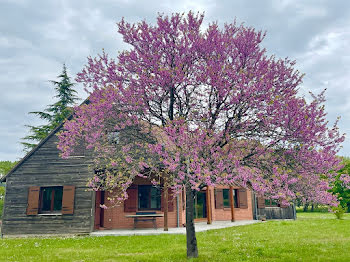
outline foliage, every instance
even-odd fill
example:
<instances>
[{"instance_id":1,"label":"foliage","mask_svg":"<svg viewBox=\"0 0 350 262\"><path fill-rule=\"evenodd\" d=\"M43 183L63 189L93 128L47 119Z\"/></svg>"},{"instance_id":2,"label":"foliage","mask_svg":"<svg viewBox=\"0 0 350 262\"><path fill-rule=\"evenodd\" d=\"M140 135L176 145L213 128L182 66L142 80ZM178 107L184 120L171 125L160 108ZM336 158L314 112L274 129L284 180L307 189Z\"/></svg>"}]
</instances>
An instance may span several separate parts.
<instances>
[{"instance_id":1,"label":"foliage","mask_svg":"<svg viewBox=\"0 0 350 262\"><path fill-rule=\"evenodd\" d=\"M7 174L17 163L17 161L0 161L0 177L1 177Z\"/></svg>"},{"instance_id":2,"label":"foliage","mask_svg":"<svg viewBox=\"0 0 350 262\"><path fill-rule=\"evenodd\" d=\"M234 227L198 233L199 251L199 258L192 261L334 261L350 261L350 253L343 250L350 250L350 214L345 214L344 220L335 220L332 214L322 213L301 213L296 221L271 221L245 226ZM36 238L14 239L0 239L0 261L96 261L96 257L102 261L188 261L184 255L185 251L184 245L186 240L184 235L165 234L153 236L86 237L64 238Z\"/></svg>"},{"instance_id":3,"label":"foliage","mask_svg":"<svg viewBox=\"0 0 350 262\"><path fill-rule=\"evenodd\" d=\"M331 209L332 211L332 212L336 217L338 219L342 219L344 215L345 211L344 207L341 206L343 205L339 205L335 207L334 205Z\"/></svg>"},{"instance_id":4,"label":"foliage","mask_svg":"<svg viewBox=\"0 0 350 262\"><path fill-rule=\"evenodd\" d=\"M4 186L0 184L0 220L2 217L4 203L5 189L5 187Z\"/></svg>"},{"instance_id":5,"label":"foliage","mask_svg":"<svg viewBox=\"0 0 350 262\"><path fill-rule=\"evenodd\" d=\"M0 184L0 220L2 217L4 203L5 187Z\"/></svg>"},{"instance_id":6,"label":"foliage","mask_svg":"<svg viewBox=\"0 0 350 262\"><path fill-rule=\"evenodd\" d=\"M319 206L315 207L313 211L309 210L311 211L304 211L304 208L302 207L298 207L296 208L296 212L312 212L327 213L329 212L329 206L323 205L317 205Z\"/></svg>"},{"instance_id":7,"label":"foliage","mask_svg":"<svg viewBox=\"0 0 350 262\"><path fill-rule=\"evenodd\" d=\"M176 192L186 187L186 194L207 185L211 186L239 184L243 187L251 186L257 193L285 204L298 197L316 203L336 205L336 199L329 191L329 180L334 178L336 170L340 161L336 156L344 136L339 133L336 122L332 128L327 128L324 93L312 95L313 101L309 103L297 93L303 76L294 68L295 62L288 59L277 59L273 56L269 57L261 46L265 34L243 25L227 24L221 29L214 21L204 32L201 28L204 15L190 13L186 15L174 14L170 17L159 15L156 25L150 25L144 21L137 24L130 24L122 20L118 26L125 42L132 48L119 54L117 63L105 53L96 58L89 58L87 66L78 76L77 80L91 90L90 103L77 108L74 119L65 123L65 131L61 133L59 146L63 157L68 157L80 141L85 141L87 147L95 152L95 168L105 172L97 172L90 182L92 189L116 190L115 202L127 198L126 190L136 176L148 177L156 184L162 180ZM186 207L186 215L193 223L193 210ZM111 139L111 134L117 133L118 139ZM188 231L192 223L187 222Z\"/></svg>"},{"instance_id":8,"label":"foliage","mask_svg":"<svg viewBox=\"0 0 350 262\"><path fill-rule=\"evenodd\" d=\"M335 195L336 195L339 201L341 206L344 208L346 208L347 212L350 212L350 194L349 181L347 181L345 176L345 181L344 178L344 174L349 176L350 172L350 158L344 157L342 157L342 162L340 163L344 166L338 171L338 175L336 177L335 181L333 182L331 192Z\"/></svg>"},{"instance_id":9,"label":"foliage","mask_svg":"<svg viewBox=\"0 0 350 262\"><path fill-rule=\"evenodd\" d=\"M3 200L5 193L5 187L2 185L0 185L0 200Z\"/></svg>"},{"instance_id":10,"label":"foliage","mask_svg":"<svg viewBox=\"0 0 350 262\"><path fill-rule=\"evenodd\" d=\"M3 214L4 200L5 199L0 199L0 221L1 219Z\"/></svg>"},{"instance_id":11,"label":"foliage","mask_svg":"<svg viewBox=\"0 0 350 262\"><path fill-rule=\"evenodd\" d=\"M12 162L13 161L0 161L0 178L8 173L17 163L16 161ZM5 187L4 186L0 184L0 218L1 220L3 210L4 202L5 191Z\"/></svg>"},{"instance_id":12,"label":"foliage","mask_svg":"<svg viewBox=\"0 0 350 262\"><path fill-rule=\"evenodd\" d=\"M43 139L64 120L72 113L72 107L78 99L76 95L77 92L73 89L74 83L73 84L67 74L67 69L64 63L62 73L58 77L59 81L50 80L50 81L54 86L56 93L55 98L59 99L53 104L48 106L44 111L39 111L31 112L29 113L37 116L41 119L47 122L47 124L36 126L27 125L30 134L22 139L29 142L21 142L24 146L24 151L29 151L36 146L37 143Z\"/></svg>"}]
</instances>

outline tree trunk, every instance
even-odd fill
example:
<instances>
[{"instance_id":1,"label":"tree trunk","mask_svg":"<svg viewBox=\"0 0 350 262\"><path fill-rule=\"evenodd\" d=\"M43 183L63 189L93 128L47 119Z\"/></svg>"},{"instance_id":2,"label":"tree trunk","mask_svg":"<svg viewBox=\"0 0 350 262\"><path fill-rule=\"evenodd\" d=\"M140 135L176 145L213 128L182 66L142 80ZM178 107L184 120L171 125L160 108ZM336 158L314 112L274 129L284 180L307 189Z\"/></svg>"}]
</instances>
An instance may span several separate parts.
<instances>
[{"instance_id":1,"label":"tree trunk","mask_svg":"<svg viewBox=\"0 0 350 262\"><path fill-rule=\"evenodd\" d=\"M308 208L309 204L307 203L304 204L303 212L307 212L308 210Z\"/></svg>"},{"instance_id":2,"label":"tree trunk","mask_svg":"<svg viewBox=\"0 0 350 262\"><path fill-rule=\"evenodd\" d=\"M192 188L191 190L191 186L187 185L186 188L186 229L187 249L187 257L190 258L197 258L198 256L197 240L196 239L194 223L194 194Z\"/></svg>"},{"instance_id":3,"label":"tree trunk","mask_svg":"<svg viewBox=\"0 0 350 262\"><path fill-rule=\"evenodd\" d=\"M168 188L166 184L164 184L164 203L165 201L164 206L164 231L168 231L168 203L169 205L168 200Z\"/></svg>"},{"instance_id":4,"label":"tree trunk","mask_svg":"<svg viewBox=\"0 0 350 262\"><path fill-rule=\"evenodd\" d=\"M311 212L314 212L314 204L312 204L311 207Z\"/></svg>"}]
</instances>

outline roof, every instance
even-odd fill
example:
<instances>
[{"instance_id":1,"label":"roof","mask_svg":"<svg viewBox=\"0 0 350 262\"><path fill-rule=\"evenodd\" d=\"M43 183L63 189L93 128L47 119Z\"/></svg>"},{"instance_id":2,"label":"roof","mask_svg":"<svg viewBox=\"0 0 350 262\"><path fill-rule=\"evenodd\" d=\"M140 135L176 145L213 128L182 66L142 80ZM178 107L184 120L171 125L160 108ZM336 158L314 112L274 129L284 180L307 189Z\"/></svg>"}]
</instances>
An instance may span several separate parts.
<instances>
[{"instance_id":1,"label":"roof","mask_svg":"<svg viewBox=\"0 0 350 262\"><path fill-rule=\"evenodd\" d=\"M46 143L46 141L56 133L64 124L67 119L69 120L73 117L73 113L69 116L68 116L66 120L64 120L54 129L42 140L41 140L37 146L36 146L21 159L6 175L0 178L0 183L5 182L7 177L17 170L25 161L39 149L42 145ZM85 104L89 104L89 98L86 98L81 104L81 105Z\"/></svg>"},{"instance_id":2,"label":"roof","mask_svg":"<svg viewBox=\"0 0 350 262\"><path fill-rule=\"evenodd\" d=\"M1 178L0 177L0 182L5 182L7 177L17 170L24 162L40 148L43 144L59 130L63 125L65 121L63 121L53 130L49 133L47 137L40 141L40 143L36 146L21 159L6 175Z\"/></svg>"}]
</instances>

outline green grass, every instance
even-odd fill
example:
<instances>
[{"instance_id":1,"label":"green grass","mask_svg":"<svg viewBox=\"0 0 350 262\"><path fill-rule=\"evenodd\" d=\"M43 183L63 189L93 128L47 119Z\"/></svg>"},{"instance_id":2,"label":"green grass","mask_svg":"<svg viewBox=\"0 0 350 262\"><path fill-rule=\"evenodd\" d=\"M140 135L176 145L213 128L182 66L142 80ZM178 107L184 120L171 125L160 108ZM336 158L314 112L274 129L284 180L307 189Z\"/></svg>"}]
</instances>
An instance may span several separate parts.
<instances>
[{"instance_id":1,"label":"green grass","mask_svg":"<svg viewBox=\"0 0 350 262\"><path fill-rule=\"evenodd\" d=\"M346 214L344 220L335 220L333 214L323 213L298 213L298 221L272 221L256 224L197 233L199 252L199 258L192 261L350 261L350 214ZM52 238L46 239L35 238L29 239L6 239L0 240L0 261L186 261L185 235L158 235L156 236L101 237Z\"/></svg>"}]
</instances>

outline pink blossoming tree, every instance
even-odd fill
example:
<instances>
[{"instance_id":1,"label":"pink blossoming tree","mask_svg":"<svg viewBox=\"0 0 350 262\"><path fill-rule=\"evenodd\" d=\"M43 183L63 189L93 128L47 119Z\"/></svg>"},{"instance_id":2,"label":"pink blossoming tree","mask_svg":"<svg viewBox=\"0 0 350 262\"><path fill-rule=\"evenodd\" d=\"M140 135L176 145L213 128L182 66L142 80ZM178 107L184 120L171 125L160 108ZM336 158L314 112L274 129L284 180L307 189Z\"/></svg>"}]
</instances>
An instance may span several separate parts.
<instances>
[{"instance_id":1,"label":"pink blossoming tree","mask_svg":"<svg viewBox=\"0 0 350 262\"><path fill-rule=\"evenodd\" d=\"M84 84L89 92L89 102L76 108L74 118L64 124L65 131L61 132L59 146L63 157L68 157L81 141L94 152L94 170L103 170L90 180L89 186L95 190L113 190L116 194L114 201L121 201L128 197L126 191L136 176L148 177L156 184L162 181L176 193L186 189L186 213L187 257L198 257L194 225L194 208L193 203L194 191L206 186L227 185L238 185L251 188L258 194L287 204L297 198L324 204L335 205L337 200L328 190L339 164L336 154L344 137L338 130L336 123L329 129L324 108L324 93L313 97L310 103L297 93L303 76L294 68L295 62L288 59L279 59L267 55L261 44L265 34L243 25L226 24L221 28L215 23L211 23L207 29L202 28L203 15L190 13L186 15L174 13L171 17L159 15L155 26L144 21L136 24L129 24L123 20L117 25L125 43L131 46L130 50L121 52L115 62L104 53L96 58L88 58L88 63L76 80Z\"/></svg>"}]
</instances>

